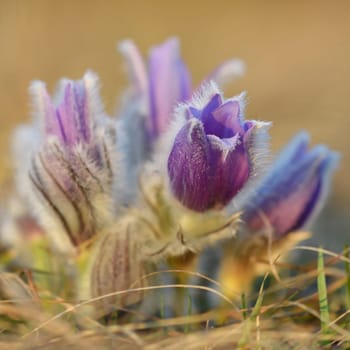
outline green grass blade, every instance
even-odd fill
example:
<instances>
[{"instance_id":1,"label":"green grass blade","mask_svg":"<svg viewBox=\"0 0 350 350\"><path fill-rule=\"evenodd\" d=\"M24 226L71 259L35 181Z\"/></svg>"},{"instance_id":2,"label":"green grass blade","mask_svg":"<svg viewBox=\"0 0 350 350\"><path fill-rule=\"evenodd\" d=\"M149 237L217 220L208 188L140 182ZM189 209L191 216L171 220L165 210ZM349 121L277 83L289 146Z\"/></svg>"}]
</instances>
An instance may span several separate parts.
<instances>
[{"instance_id":1,"label":"green grass blade","mask_svg":"<svg viewBox=\"0 0 350 350\"><path fill-rule=\"evenodd\" d=\"M328 305L327 288L324 267L324 259L322 250L319 250L318 257L318 276L317 281L319 301L320 313L321 329L323 334L326 334L328 331L328 326L330 322L329 309Z\"/></svg>"},{"instance_id":2,"label":"green grass blade","mask_svg":"<svg viewBox=\"0 0 350 350\"><path fill-rule=\"evenodd\" d=\"M247 312L247 305L245 293L242 293L241 296L242 309L243 311L242 310L243 319L246 320L248 315Z\"/></svg>"}]
</instances>

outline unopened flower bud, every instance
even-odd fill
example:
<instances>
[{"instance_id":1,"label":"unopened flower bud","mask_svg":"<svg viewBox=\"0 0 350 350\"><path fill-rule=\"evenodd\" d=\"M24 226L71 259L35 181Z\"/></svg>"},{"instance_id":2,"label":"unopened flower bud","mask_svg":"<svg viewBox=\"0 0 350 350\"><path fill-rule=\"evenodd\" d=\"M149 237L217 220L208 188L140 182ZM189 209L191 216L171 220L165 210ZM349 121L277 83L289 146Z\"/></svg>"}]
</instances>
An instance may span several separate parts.
<instances>
[{"instance_id":1,"label":"unopened flower bud","mask_svg":"<svg viewBox=\"0 0 350 350\"><path fill-rule=\"evenodd\" d=\"M108 223L115 208L113 193L115 185L116 167L116 131L114 126L103 113L98 92L98 79L93 73L87 72L82 80L78 81L62 80L57 105L53 104L47 92L44 84L40 82L34 82L31 87L36 113L36 119L39 141L33 151L27 169L16 169L29 177L29 185L34 195L32 202L38 218L59 250L66 250L73 246L77 246L94 235L96 231ZM21 131L34 134L31 129ZM21 140L17 137L15 141L19 143Z\"/></svg>"},{"instance_id":2,"label":"unopened flower bud","mask_svg":"<svg viewBox=\"0 0 350 350\"><path fill-rule=\"evenodd\" d=\"M145 262L141 260L142 252L138 239L138 233L139 225L135 222L127 217L125 217L108 231L109 232L102 236L94 256L90 276L90 293L92 298L96 298L101 297L94 305L97 313L106 314L120 308L124 308L140 302L143 298L143 290L135 291L134 290L145 286L147 281L144 277L145 271ZM114 295L103 297L114 292Z\"/></svg>"},{"instance_id":3,"label":"unopened flower bud","mask_svg":"<svg viewBox=\"0 0 350 350\"><path fill-rule=\"evenodd\" d=\"M321 144L308 150L308 136L305 132L301 132L284 148L256 190L252 197L247 200L247 204L243 208L243 214L242 218L248 230L253 233L271 230L275 240L291 232L306 228L313 221L323 207L328 194L332 175L339 161L339 155Z\"/></svg>"},{"instance_id":4,"label":"unopened flower bud","mask_svg":"<svg viewBox=\"0 0 350 350\"><path fill-rule=\"evenodd\" d=\"M183 106L179 112L185 113L183 120L183 125L175 136L168 159L168 171L170 186L175 197L186 207L195 211L202 212L211 209L222 209L234 198L247 182L254 172L255 139L258 138L257 134L266 134L266 129L270 124L256 121L243 121L243 113L245 102L245 95L243 94L228 100L224 100L222 95L214 84L210 84L206 88L203 95L195 99L190 103Z\"/></svg>"}]
</instances>

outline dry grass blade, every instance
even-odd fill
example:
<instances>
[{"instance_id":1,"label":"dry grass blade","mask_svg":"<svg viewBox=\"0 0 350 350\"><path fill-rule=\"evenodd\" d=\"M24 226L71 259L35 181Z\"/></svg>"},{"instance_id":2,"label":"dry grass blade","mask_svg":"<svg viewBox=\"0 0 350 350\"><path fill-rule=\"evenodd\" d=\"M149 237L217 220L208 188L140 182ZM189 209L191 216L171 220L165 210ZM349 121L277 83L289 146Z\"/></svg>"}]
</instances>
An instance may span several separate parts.
<instances>
[{"instance_id":1,"label":"dry grass blade","mask_svg":"<svg viewBox=\"0 0 350 350\"><path fill-rule=\"evenodd\" d=\"M173 284L167 285L153 286L147 287L130 289L116 292L107 294L94 298L85 301L75 305L71 305L67 307L67 309L46 320L41 324L28 333L22 336L25 338L45 327L46 327L52 322L58 320L69 313L74 312L78 309L90 304L94 303L109 297L113 296L126 294L131 292L148 291L160 289L173 288L190 288L203 290L211 292L217 295L227 302L230 306L234 308L234 305L231 300L221 293L213 289L208 287L195 285ZM124 327L121 327L120 330L124 330Z\"/></svg>"}]
</instances>

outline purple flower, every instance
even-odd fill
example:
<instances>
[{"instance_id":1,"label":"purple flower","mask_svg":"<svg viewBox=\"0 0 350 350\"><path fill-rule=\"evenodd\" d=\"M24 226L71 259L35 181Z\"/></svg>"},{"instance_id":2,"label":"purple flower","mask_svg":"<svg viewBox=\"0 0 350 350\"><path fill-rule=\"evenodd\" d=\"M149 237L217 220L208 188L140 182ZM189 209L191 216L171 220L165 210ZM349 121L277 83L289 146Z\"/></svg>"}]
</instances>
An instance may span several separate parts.
<instances>
[{"instance_id":1,"label":"purple flower","mask_svg":"<svg viewBox=\"0 0 350 350\"><path fill-rule=\"evenodd\" d=\"M176 38L170 38L162 44L151 49L150 51L147 70L139 51L134 43L128 40L122 42L119 47L121 52L126 59L132 81L132 86L135 96L139 99L143 100L147 131L151 140L157 139L161 133L165 131L171 121L174 108L179 102L183 102L189 99L192 93L191 78L187 67L180 56L179 43ZM225 62L214 70L209 76L208 79L223 83L230 79L242 75L244 71L244 63L236 58Z\"/></svg>"},{"instance_id":2,"label":"purple flower","mask_svg":"<svg viewBox=\"0 0 350 350\"><path fill-rule=\"evenodd\" d=\"M108 220L114 210L114 201L113 197L115 170L115 127L104 114L98 93L98 77L88 71L80 81L62 80L57 98L57 104L53 103L42 82L34 82L31 87L34 103L37 128L24 128L17 135L22 135L29 145L29 139L35 136L39 139L28 164L28 170L23 172L28 175L29 185L36 199L32 201L37 208L38 218L59 247L67 243L76 246L93 236ZM21 141L18 136L15 140L18 144ZM41 133L35 130L41 128Z\"/></svg>"},{"instance_id":3,"label":"purple flower","mask_svg":"<svg viewBox=\"0 0 350 350\"><path fill-rule=\"evenodd\" d=\"M256 141L262 136L266 140L266 130L269 124L255 121L244 121L243 117L245 93L231 99L224 100L222 95L214 84L209 84L202 97L196 97L193 102L183 106L184 122L176 134L168 159L167 166L171 190L177 199L185 206L195 211L201 212L211 209L220 209L227 205L246 183L249 177L253 175L255 166L254 159Z\"/></svg>"},{"instance_id":4,"label":"purple flower","mask_svg":"<svg viewBox=\"0 0 350 350\"><path fill-rule=\"evenodd\" d=\"M149 83L150 105L150 114L149 127L152 138L158 138L159 134L165 131L169 122L175 104L181 101L184 101L190 98L191 88L190 76L186 66L180 57L179 44L175 38L169 40L162 45L158 47L153 48L150 53L149 64Z\"/></svg>"},{"instance_id":5,"label":"purple flower","mask_svg":"<svg viewBox=\"0 0 350 350\"><path fill-rule=\"evenodd\" d=\"M304 131L294 137L281 153L252 197L248 199L247 204L243 208L243 220L250 232L267 231L272 230L273 237L278 238L290 232L299 230L310 224L322 208L328 193L332 174L338 163L339 155L321 144L308 150L309 137Z\"/></svg>"}]
</instances>

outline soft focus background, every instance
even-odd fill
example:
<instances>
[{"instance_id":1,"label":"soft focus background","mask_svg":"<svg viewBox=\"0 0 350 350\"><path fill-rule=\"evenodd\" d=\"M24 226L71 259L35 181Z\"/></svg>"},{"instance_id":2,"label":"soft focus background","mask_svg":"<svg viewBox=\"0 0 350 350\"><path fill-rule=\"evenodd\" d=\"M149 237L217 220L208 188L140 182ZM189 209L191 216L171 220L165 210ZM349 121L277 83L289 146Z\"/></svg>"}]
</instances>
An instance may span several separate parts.
<instances>
[{"instance_id":1,"label":"soft focus background","mask_svg":"<svg viewBox=\"0 0 350 350\"><path fill-rule=\"evenodd\" d=\"M102 93L107 112L114 113L118 104L118 97L127 82L121 58L116 51L116 43L125 38L133 38L145 55L149 47L175 34L181 39L183 56L193 74L193 82L197 83L218 64L228 58L239 57L245 60L248 69L245 78L228 86L225 95L229 96L246 89L249 94L248 118L273 120L272 147L275 152L297 131L303 128L311 133L313 143L324 143L342 153L341 167L336 175L333 193L323 216L315 229L319 240L327 239L327 247L338 250L345 241L350 241L350 18L350 1L181 1L149 0L145 1L125 0L112 1L80 0L41 0L0 0L0 140L1 160L0 183L5 185L11 178L10 139L12 130L20 123L30 120L30 103L27 91L31 79L45 80L52 92L58 79L64 76L76 79L81 77L86 69L91 68L99 74L103 85Z\"/></svg>"}]
</instances>

